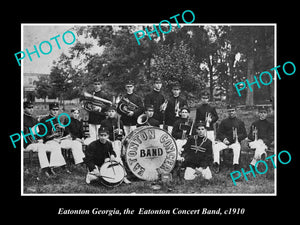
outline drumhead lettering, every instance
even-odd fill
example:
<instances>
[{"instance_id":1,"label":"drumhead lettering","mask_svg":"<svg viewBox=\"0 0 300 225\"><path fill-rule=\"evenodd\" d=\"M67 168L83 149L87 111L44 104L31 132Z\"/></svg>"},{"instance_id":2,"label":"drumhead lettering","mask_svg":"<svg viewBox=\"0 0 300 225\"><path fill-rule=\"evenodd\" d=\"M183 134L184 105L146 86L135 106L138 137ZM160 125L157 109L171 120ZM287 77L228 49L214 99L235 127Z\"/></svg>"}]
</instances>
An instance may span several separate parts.
<instances>
[{"instance_id":1,"label":"drumhead lettering","mask_svg":"<svg viewBox=\"0 0 300 225\"><path fill-rule=\"evenodd\" d=\"M177 148L176 143L173 137L168 133L166 131L156 127L140 127L128 135L125 141L128 143L125 156L127 166L134 175L141 179L148 180L154 180L158 179L160 173L169 173L174 168L176 160L177 154Z\"/></svg>"}]
</instances>

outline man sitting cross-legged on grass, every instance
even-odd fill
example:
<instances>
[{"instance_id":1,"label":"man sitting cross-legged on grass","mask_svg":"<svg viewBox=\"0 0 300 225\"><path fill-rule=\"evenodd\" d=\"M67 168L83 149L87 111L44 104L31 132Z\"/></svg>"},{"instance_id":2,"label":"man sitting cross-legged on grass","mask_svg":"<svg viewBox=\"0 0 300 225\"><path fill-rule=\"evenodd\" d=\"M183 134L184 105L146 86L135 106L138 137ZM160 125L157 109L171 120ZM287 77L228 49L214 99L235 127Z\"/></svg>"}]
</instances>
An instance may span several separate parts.
<instances>
[{"instance_id":1,"label":"man sitting cross-legged on grass","mask_svg":"<svg viewBox=\"0 0 300 225\"><path fill-rule=\"evenodd\" d=\"M208 180L212 178L212 174L209 166L212 162L213 157L212 156L212 142L207 137L205 123L201 121L195 125L197 135L192 136L188 139L186 144L183 146L184 150L181 156L184 158L184 162L182 163L182 167L186 169L184 175L184 180L191 180L195 179L197 175L201 174L204 179Z\"/></svg>"}]
</instances>

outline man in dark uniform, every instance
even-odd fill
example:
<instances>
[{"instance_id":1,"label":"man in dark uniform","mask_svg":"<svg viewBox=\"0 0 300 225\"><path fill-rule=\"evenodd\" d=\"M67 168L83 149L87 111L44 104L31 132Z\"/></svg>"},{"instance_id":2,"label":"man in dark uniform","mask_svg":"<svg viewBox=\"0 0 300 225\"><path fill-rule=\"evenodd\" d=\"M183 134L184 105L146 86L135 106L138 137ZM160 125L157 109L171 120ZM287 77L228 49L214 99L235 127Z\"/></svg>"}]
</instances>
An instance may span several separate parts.
<instances>
[{"instance_id":1,"label":"man in dark uniform","mask_svg":"<svg viewBox=\"0 0 300 225\"><path fill-rule=\"evenodd\" d=\"M154 106L152 105L146 105L145 108L145 114L143 114L138 118L138 122L137 127L146 126L152 126L159 127L160 125L159 121L153 118L154 112ZM146 120L142 122L139 122L139 118L140 118L142 117Z\"/></svg>"},{"instance_id":2,"label":"man in dark uniform","mask_svg":"<svg viewBox=\"0 0 300 225\"><path fill-rule=\"evenodd\" d=\"M99 138L99 139L94 141L88 145L85 154L86 152L85 162L88 168L88 173L86 177L86 183L90 184L92 182L99 180L100 172L100 167L102 166L106 159L115 160L116 156L116 154L113 149L112 142L108 141L109 133L107 128L105 127L100 127L98 132Z\"/></svg>"},{"instance_id":3,"label":"man in dark uniform","mask_svg":"<svg viewBox=\"0 0 300 225\"><path fill-rule=\"evenodd\" d=\"M82 121L78 121L80 111L78 110L80 109L72 109L71 112L72 116L71 117L71 121L70 123L65 129L64 135L66 135L62 141L61 142L61 148L71 148L75 164L76 165L82 163L83 163L83 159L85 156L83 152L82 146L83 136L84 136L83 125ZM67 122L64 123L67 124Z\"/></svg>"},{"instance_id":4,"label":"man in dark uniform","mask_svg":"<svg viewBox=\"0 0 300 225\"><path fill-rule=\"evenodd\" d=\"M180 118L179 111L180 113L180 109L184 106L187 106L187 101L180 96L181 90L180 85L177 81L172 87L172 98L171 96L168 100L168 103L165 112L165 123L168 127L168 131L171 135L173 127L173 126L176 120Z\"/></svg>"},{"instance_id":5,"label":"man in dark uniform","mask_svg":"<svg viewBox=\"0 0 300 225\"><path fill-rule=\"evenodd\" d=\"M227 148L231 148L233 151L233 164L234 170L238 170L239 164L239 160L241 148L240 142L247 137L247 135L245 127L244 122L237 118L236 115L236 109L234 105L229 105L227 106L228 118L222 120L219 126L217 133L217 139L219 140L214 146L213 144L214 166L214 170L219 173L220 155L220 151L221 151Z\"/></svg>"},{"instance_id":6,"label":"man in dark uniform","mask_svg":"<svg viewBox=\"0 0 300 225\"><path fill-rule=\"evenodd\" d=\"M266 150L273 144L274 136L274 125L266 119L267 117L267 108L264 106L260 106L259 108L258 106L258 111L259 119L251 124L250 130L248 135L248 139L250 140L249 144L250 148L254 148L255 152L254 157L250 164L254 166L255 166L256 162L260 160L262 157L267 155Z\"/></svg>"},{"instance_id":7,"label":"man in dark uniform","mask_svg":"<svg viewBox=\"0 0 300 225\"><path fill-rule=\"evenodd\" d=\"M108 116L109 117L101 122L101 127L105 127L108 129L109 135L109 139L110 141L114 141L118 138L115 135L114 131L117 129L118 129L118 120L116 117L116 107L114 106L112 106L107 109ZM123 122L120 119L120 128L121 136L124 136Z\"/></svg>"},{"instance_id":8,"label":"man in dark uniform","mask_svg":"<svg viewBox=\"0 0 300 225\"><path fill-rule=\"evenodd\" d=\"M136 94L134 92L134 82L130 80L125 84L126 94L121 98L123 99L127 99L138 107L133 110L127 110L129 111L124 113L120 107L120 105L121 107L123 102L122 101L118 104L117 111L121 116L121 119L123 123L124 127L125 134L126 136L132 131L137 128L136 127L136 122L139 115L141 115L144 109L143 106L143 102L141 98Z\"/></svg>"},{"instance_id":9,"label":"man in dark uniform","mask_svg":"<svg viewBox=\"0 0 300 225\"><path fill-rule=\"evenodd\" d=\"M42 139L39 139L37 135L33 134L34 136L34 140L32 136L26 136L26 143L24 138L24 151L29 151L38 152L38 157L40 165L41 168L43 173L48 177L49 177L53 174L51 169L50 168L50 164L47 157L46 150L44 146L43 141ZM24 126L23 131L25 135L30 133L30 128L34 133L34 127L37 123L38 125L38 121L33 115L33 104L30 102L24 102L24 117L23 123L24 121ZM36 129L38 133L38 128L36 128Z\"/></svg>"},{"instance_id":10,"label":"man in dark uniform","mask_svg":"<svg viewBox=\"0 0 300 225\"><path fill-rule=\"evenodd\" d=\"M165 98L162 94L161 92L162 82L160 78L156 78L154 81L153 87L153 91L149 94L145 96L144 103L144 105L153 105L154 109L154 112L153 119L158 120L161 128L162 128L164 120L164 112L167 105L167 102L165 102Z\"/></svg>"},{"instance_id":11,"label":"man in dark uniform","mask_svg":"<svg viewBox=\"0 0 300 225\"><path fill-rule=\"evenodd\" d=\"M57 103L50 103L49 106L50 114L42 118L40 122L44 124L47 128L47 132L44 126L39 126L40 134L44 134L46 131L46 135L42 137L44 142L43 149L48 152L51 152L50 159L50 167L62 167L67 173L71 173L70 172L66 167L66 162L62 154L61 147L61 138L63 134L64 130L59 124L58 120L57 119L59 108L59 104ZM54 173L53 171L52 169L52 173Z\"/></svg>"},{"instance_id":12,"label":"man in dark uniform","mask_svg":"<svg viewBox=\"0 0 300 225\"><path fill-rule=\"evenodd\" d=\"M208 102L209 100L209 92L207 91L203 91L201 95L201 100L202 104L197 108L196 113L196 121L205 121L207 128L206 126L207 132L207 136L214 144L215 138L214 129L213 124L218 120L218 116L216 111L214 107L210 106Z\"/></svg>"},{"instance_id":13,"label":"man in dark uniform","mask_svg":"<svg viewBox=\"0 0 300 225\"><path fill-rule=\"evenodd\" d=\"M190 110L189 109L187 106L183 106L180 110L180 114L182 116L174 122L172 131L172 135L176 140L181 139L186 139L188 136L190 132L190 130L192 126L192 122L189 117Z\"/></svg>"},{"instance_id":14,"label":"man in dark uniform","mask_svg":"<svg viewBox=\"0 0 300 225\"><path fill-rule=\"evenodd\" d=\"M88 119L89 128L89 132L91 140L96 140L97 138L97 131L99 128L102 120L106 119L106 109L99 106L95 106L94 109L96 111L89 112ZM104 99L109 100L109 98L107 94L102 90L102 84L99 79L95 79L94 82L94 91L92 94L97 97L103 98Z\"/></svg>"},{"instance_id":15,"label":"man in dark uniform","mask_svg":"<svg viewBox=\"0 0 300 225\"><path fill-rule=\"evenodd\" d=\"M184 150L182 154L184 160L181 167L186 168L184 175L184 179L189 180L193 180L198 174L202 175L204 179L208 180L212 178L212 174L209 167L212 162L212 143L206 136L206 128L204 122L200 121L195 126L197 134L192 136L188 139L186 144L183 146Z\"/></svg>"}]
</instances>

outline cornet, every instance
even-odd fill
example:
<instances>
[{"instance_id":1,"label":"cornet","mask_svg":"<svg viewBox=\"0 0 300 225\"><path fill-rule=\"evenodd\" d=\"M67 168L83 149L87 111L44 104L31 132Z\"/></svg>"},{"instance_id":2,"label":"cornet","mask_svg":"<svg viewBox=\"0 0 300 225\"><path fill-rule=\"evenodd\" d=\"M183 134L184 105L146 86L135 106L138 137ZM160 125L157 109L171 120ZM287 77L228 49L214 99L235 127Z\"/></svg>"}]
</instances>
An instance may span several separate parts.
<instances>
[{"instance_id":1,"label":"cornet","mask_svg":"<svg viewBox=\"0 0 300 225\"><path fill-rule=\"evenodd\" d=\"M163 101L165 102L160 106L160 111L165 111L168 103L168 100Z\"/></svg>"},{"instance_id":2,"label":"cornet","mask_svg":"<svg viewBox=\"0 0 300 225\"><path fill-rule=\"evenodd\" d=\"M237 128L233 127L232 126L233 134L233 138L235 141L235 143L238 143L238 139Z\"/></svg>"},{"instance_id":3,"label":"cornet","mask_svg":"<svg viewBox=\"0 0 300 225\"><path fill-rule=\"evenodd\" d=\"M175 106L175 116L177 117L181 116L179 115L180 111L180 105L179 107L180 102L178 101Z\"/></svg>"},{"instance_id":4,"label":"cornet","mask_svg":"<svg viewBox=\"0 0 300 225\"><path fill-rule=\"evenodd\" d=\"M252 126L252 135L254 136L254 140L257 141L258 139L258 131L256 127L254 126Z\"/></svg>"},{"instance_id":5,"label":"cornet","mask_svg":"<svg viewBox=\"0 0 300 225\"><path fill-rule=\"evenodd\" d=\"M206 111L205 119L206 123L206 127L209 127L210 125L211 119L212 121L211 113L207 112Z\"/></svg>"}]
</instances>

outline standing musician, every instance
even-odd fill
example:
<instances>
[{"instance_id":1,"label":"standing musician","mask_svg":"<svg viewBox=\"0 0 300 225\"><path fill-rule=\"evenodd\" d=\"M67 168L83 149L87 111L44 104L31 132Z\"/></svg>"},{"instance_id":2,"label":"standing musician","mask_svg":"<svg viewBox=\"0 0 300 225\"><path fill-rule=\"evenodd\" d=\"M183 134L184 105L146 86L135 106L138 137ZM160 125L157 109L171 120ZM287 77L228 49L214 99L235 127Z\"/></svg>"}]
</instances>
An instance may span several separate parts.
<instances>
[{"instance_id":1,"label":"standing musician","mask_svg":"<svg viewBox=\"0 0 300 225\"><path fill-rule=\"evenodd\" d=\"M273 124L266 119L267 117L267 108L264 106L260 106L259 108L258 106L258 111L259 119L251 124L250 130L248 135L248 139L250 140L249 144L250 148L254 148L255 150L254 157L250 164L254 166L255 166L256 162L260 160L263 156L267 156L266 150L268 149L268 146L271 146L273 142L274 138L274 129Z\"/></svg>"},{"instance_id":2,"label":"standing musician","mask_svg":"<svg viewBox=\"0 0 300 225\"><path fill-rule=\"evenodd\" d=\"M25 151L29 151L38 152L38 157L40 165L41 168L43 173L49 178L52 174L53 175L51 170L50 168L50 164L47 157L46 150L43 143L42 144L42 139L39 139L39 141L35 135L35 140L31 139L31 136L27 136L26 139L24 137L24 149ZM30 102L24 102L24 129L24 133L25 135L30 133L29 127L32 130L34 130L34 126L38 123L37 119L33 116L33 104Z\"/></svg>"},{"instance_id":3,"label":"standing musician","mask_svg":"<svg viewBox=\"0 0 300 225\"><path fill-rule=\"evenodd\" d=\"M71 148L75 164L75 165L83 163L83 160L85 156L83 152L82 145L84 134L82 121L78 121L80 110L75 108L71 110L71 121L69 125L65 128L65 130L64 134L66 135L61 142L61 148Z\"/></svg>"},{"instance_id":4,"label":"standing musician","mask_svg":"<svg viewBox=\"0 0 300 225\"><path fill-rule=\"evenodd\" d=\"M88 116L89 132L90 136L92 140L96 140L97 138L97 132L100 126L102 120L106 119L106 114L105 109L104 109L99 106L94 106L94 110L96 111L90 111ZM95 79L94 82L94 90L93 95L104 99L108 99L108 98L107 94L102 91L102 84L99 79Z\"/></svg>"},{"instance_id":5,"label":"standing musician","mask_svg":"<svg viewBox=\"0 0 300 225\"><path fill-rule=\"evenodd\" d=\"M203 91L201 95L201 100L202 104L197 108L196 113L196 121L205 121L206 123L207 132L207 136L213 143L214 145L215 137L213 124L218 120L218 116L215 108L209 105L208 100L209 102L209 96L210 96L208 91Z\"/></svg>"},{"instance_id":6,"label":"standing musician","mask_svg":"<svg viewBox=\"0 0 300 225\"><path fill-rule=\"evenodd\" d=\"M126 93L121 99L119 103L118 102L117 112L121 115L121 119L123 123L124 127L125 135L126 136L132 131L136 129L136 123L138 116L142 114L143 110L143 102L141 98L133 92L134 90L134 82L130 80L125 84Z\"/></svg>"},{"instance_id":7,"label":"standing musician","mask_svg":"<svg viewBox=\"0 0 300 225\"><path fill-rule=\"evenodd\" d=\"M163 128L164 122L164 113L168 102L166 101L164 96L161 94L162 82L160 78L156 78L154 81L153 86L153 90L150 94L146 95L144 101L144 105L153 105L154 109L154 112L153 119L158 120L161 128Z\"/></svg>"},{"instance_id":8,"label":"standing musician","mask_svg":"<svg viewBox=\"0 0 300 225\"><path fill-rule=\"evenodd\" d=\"M44 143L43 147L45 151L51 152L50 158L50 162L49 166L53 168L54 167L62 167L67 173L71 173L70 172L66 167L66 162L62 154L61 147L61 138L63 134L64 130L59 124L56 117L58 116L59 107L59 103L49 103L49 108L50 112L48 116L42 118L40 122L45 124L47 128L47 132L44 126L39 126L40 133L42 134L47 133L43 138ZM55 117L55 119L51 120L51 123L46 121L54 117ZM54 130L52 126L54 126L56 130ZM51 173L54 173L53 169Z\"/></svg>"},{"instance_id":9,"label":"standing musician","mask_svg":"<svg viewBox=\"0 0 300 225\"><path fill-rule=\"evenodd\" d=\"M192 136L188 139L186 144L184 146L184 150L182 154L184 160L182 164L182 168L187 168L185 169L184 178L186 180L191 180L195 179L197 175L202 175L204 179L208 180L212 178L212 174L209 167L212 162L212 141L207 138L206 133L206 127L204 122L201 121L196 124L195 128L196 128L197 135Z\"/></svg>"},{"instance_id":10,"label":"standing musician","mask_svg":"<svg viewBox=\"0 0 300 225\"><path fill-rule=\"evenodd\" d=\"M116 156L116 154L113 149L112 142L108 141L109 133L108 129L105 127L100 127L98 131L99 138L88 145L86 151L85 164L86 164L88 168L88 172L86 178L86 183L89 184L98 181L100 176L101 176L100 172L100 168L105 161L108 160L115 160Z\"/></svg>"},{"instance_id":11,"label":"standing musician","mask_svg":"<svg viewBox=\"0 0 300 225\"><path fill-rule=\"evenodd\" d=\"M234 170L238 170L239 164L239 160L241 148L240 142L247 137L245 126L243 121L242 121L236 117L236 109L234 105L227 105L228 118L222 120L219 126L217 133L217 139L219 140L213 147L214 163L213 167L217 174L220 170L219 166L220 162L220 151L230 147L233 151L233 164Z\"/></svg>"},{"instance_id":12,"label":"standing musician","mask_svg":"<svg viewBox=\"0 0 300 225\"><path fill-rule=\"evenodd\" d=\"M171 134L172 132L173 126L176 120L180 118L180 108L184 107L182 106L187 106L187 101L180 96L181 90L180 84L177 81L172 87L172 96L169 100L168 98L168 103L165 112L165 123L168 127L167 128L169 133Z\"/></svg>"},{"instance_id":13,"label":"standing musician","mask_svg":"<svg viewBox=\"0 0 300 225\"><path fill-rule=\"evenodd\" d=\"M146 105L145 108L145 113L139 116L137 120L137 127L146 126L152 126L159 127L160 125L159 121L153 118L154 112L154 106L152 105Z\"/></svg>"}]
</instances>

